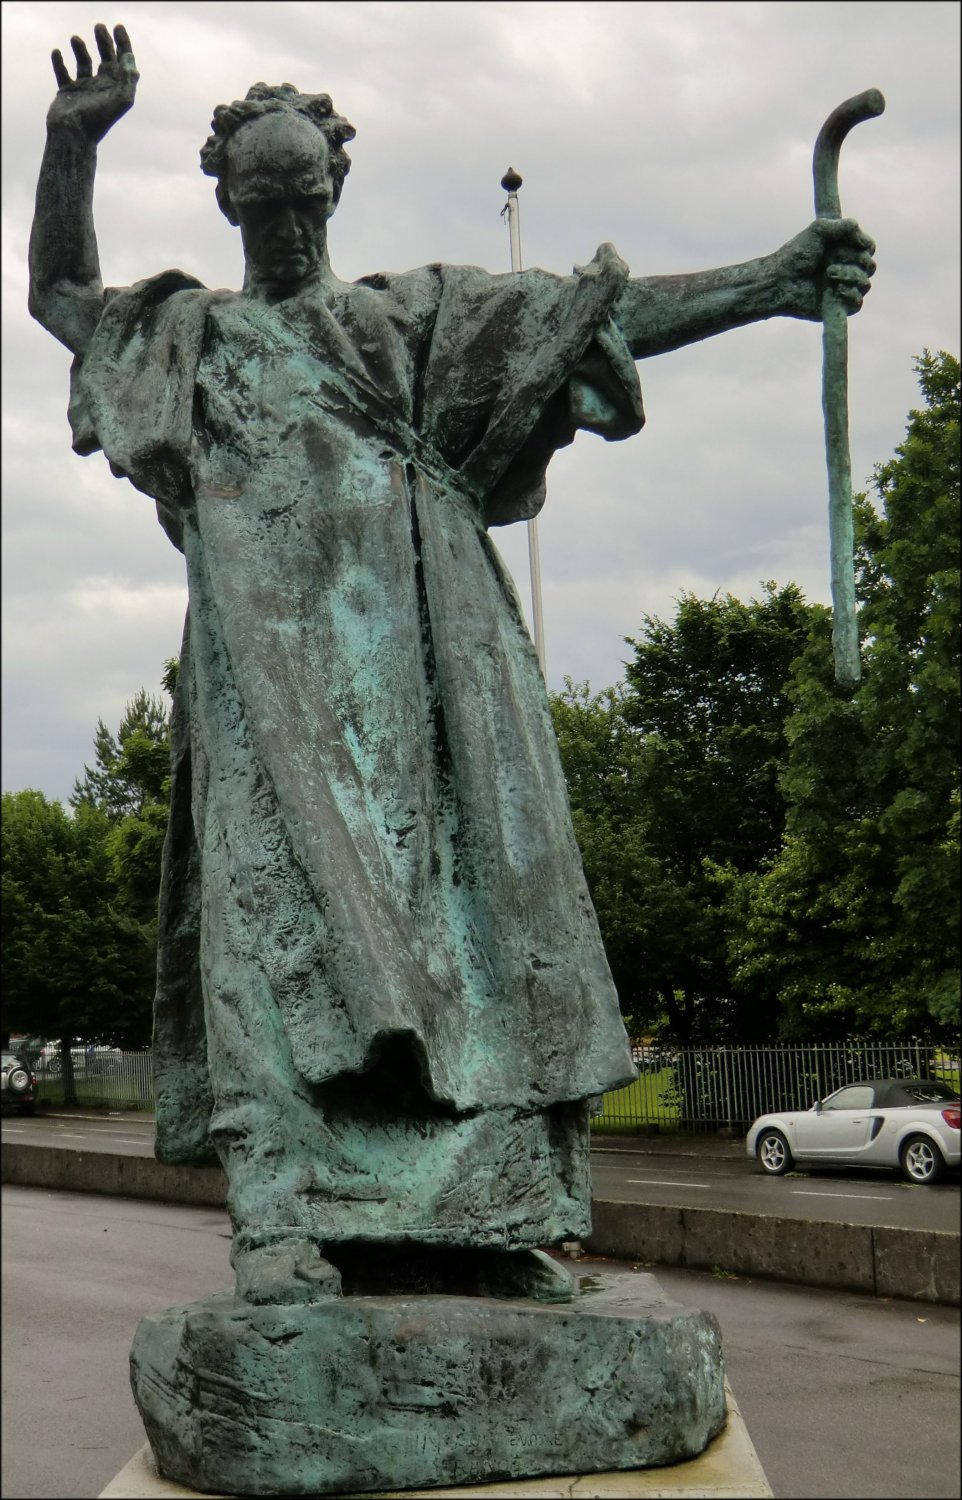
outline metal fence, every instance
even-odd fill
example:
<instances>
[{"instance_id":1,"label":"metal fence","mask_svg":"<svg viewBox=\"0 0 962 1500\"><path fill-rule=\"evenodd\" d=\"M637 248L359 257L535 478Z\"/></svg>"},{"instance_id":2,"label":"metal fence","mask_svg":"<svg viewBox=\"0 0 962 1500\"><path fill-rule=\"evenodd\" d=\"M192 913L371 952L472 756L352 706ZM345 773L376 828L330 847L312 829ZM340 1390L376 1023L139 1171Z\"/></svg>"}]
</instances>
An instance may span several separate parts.
<instances>
[{"instance_id":1,"label":"metal fence","mask_svg":"<svg viewBox=\"0 0 962 1500\"><path fill-rule=\"evenodd\" d=\"M74 1048L71 1053L75 1100L76 1104L117 1109L152 1109L154 1104L152 1055L150 1051L122 1051L106 1048ZM39 1100L55 1104L67 1103L67 1088L62 1059L58 1052L34 1056L30 1059L39 1083Z\"/></svg>"},{"instance_id":2,"label":"metal fence","mask_svg":"<svg viewBox=\"0 0 962 1500\"><path fill-rule=\"evenodd\" d=\"M919 1039L885 1043L850 1041L834 1043L715 1047L682 1049L642 1044L632 1047L640 1078L629 1087L604 1095L593 1123L595 1131L636 1132L653 1129L664 1131L745 1130L757 1116L770 1110L805 1108L844 1084L870 1077L933 1077L959 1085L959 1049ZM154 1108L152 1052L75 1048L72 1053L76 1103L120 1109ZM33 1054L31 1059L40 1083L39 1099L62 1104L67 1102L61 1057Z\"/></svg>"},{"instance_id":3,"label":"metal fence","mask_svg":"<svg viewBox=\"0 0 962 1500\"><path fill-rule=\"evenodd\" d=\"M653 1128L664 1131L745 1130L758 1115L773 1110L806 1108L840 1086L863 1078L896 1077L942 1078L959 1087L959 1049L919 1039L885 1043L850 1041L834 1043L715 1047L679 1049L640 1045L632 1049L639 1072L638 1082L603 1097L601 1112L592 1120L595 1131L638 1132Z\"/></svg>"}]
</instances>

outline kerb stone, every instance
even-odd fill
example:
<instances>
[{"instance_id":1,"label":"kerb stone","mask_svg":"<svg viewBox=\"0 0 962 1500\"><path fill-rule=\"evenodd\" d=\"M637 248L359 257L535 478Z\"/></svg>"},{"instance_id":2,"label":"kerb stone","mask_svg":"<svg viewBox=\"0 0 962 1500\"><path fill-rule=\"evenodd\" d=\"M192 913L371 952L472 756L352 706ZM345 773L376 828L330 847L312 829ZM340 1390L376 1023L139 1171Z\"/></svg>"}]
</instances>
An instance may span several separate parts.
<instances>
[{"instance_id":1,"label":"kerb stone","mask_svg":"<svg viewBox=\"0 0 962 1500\"><path fill-rule=\"evenodd\" d=\"M877 1227L872 1230L876 1282L875 1295L903 1297L960 1306L959 1234L942 1231L923 1231L889 1227Z\"/></svg>"}]
</instances>

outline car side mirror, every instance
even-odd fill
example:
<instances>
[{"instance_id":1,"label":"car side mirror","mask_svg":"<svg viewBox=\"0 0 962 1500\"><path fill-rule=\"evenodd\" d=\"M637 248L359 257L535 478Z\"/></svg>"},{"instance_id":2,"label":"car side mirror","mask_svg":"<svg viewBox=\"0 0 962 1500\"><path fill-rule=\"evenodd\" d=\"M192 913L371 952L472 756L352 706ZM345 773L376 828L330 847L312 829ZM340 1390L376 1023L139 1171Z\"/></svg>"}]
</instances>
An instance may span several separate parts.
<instances>
[{"instance_id":1,"label":"car side mirror","mask_svg":"<svg viewBox=\"0 0 962 1500\"><path fill-rule=\"evenodd\" d=\"M822 1103L820 1100L816 1100L812 1107L813 1112L816 1114L820 1114L822 1111Z\"/></svg>"}]
</instances>

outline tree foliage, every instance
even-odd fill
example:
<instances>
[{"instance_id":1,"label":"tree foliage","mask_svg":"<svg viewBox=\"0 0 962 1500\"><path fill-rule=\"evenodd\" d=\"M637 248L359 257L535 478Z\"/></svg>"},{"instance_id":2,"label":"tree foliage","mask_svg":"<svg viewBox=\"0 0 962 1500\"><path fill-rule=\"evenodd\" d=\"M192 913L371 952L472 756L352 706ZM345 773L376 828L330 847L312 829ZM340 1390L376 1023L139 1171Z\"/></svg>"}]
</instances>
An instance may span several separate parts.
<instances>
[{"instance_id":1,"label":"tree foliage","mask_svg":"<svg viewBox=\"0 0 962 1500\"><path fill-rule=\"evenodd\" d=\"M94 739L95 765L84 767L84 776L76 780L70 801L75 808L90 806L102 813L112 825L106 842L120 902L131 920L140 923L149 946L156 943L156 916L162 856L170 797L170 728L168 711L162 702L142 690L128 703L116 735L100 719ZM171 663L166 663L164 685L176 682Z\"/></svg>"},{"instance_id":2,"label":"tree foliage","mask_svg":"<svg viewBox=\"0 0 962 1500\"><path fill-rule=\"evenodd\" d=\"M157 907L169 795L169 718L164 703L141 691L128 703L116 734L100 719L94 737L94 762L75 783L70 812L33 790L3 796L3 936L4 1028L70 1041L74 1037L134 1047L149 1043L156 959ZM168 662L164 680L173 686L176 675Z\"/></svg>"},{"instance_id":3,"label":"tree foliage","mask_svg":"<svg viewBox=\"0 0 962 1500\"><path fill-rule=\"evenodd\" d=\"M778 780L786 752L787 683L792 662L806 642L813 619L825 612L806 604L794 584L782 590L768 582L760 599L746 604L728 595L705 601L684 595L672 625L646 615L623 686L595 697L571 684L553 700L553 710L586 872L624 1012L640 1030L664 1016L674 1037L685 1041L771 1030L775 1019L738 1003L729 981L721 898L712 874L716 863L741 872L777 851L785 818Z\"/></svg>"},{"instance_id":4,"label":"tree foliage","mask_svg":"<svg viewBox=\"0 0 962 1500\"><path fill-rule=\"evenodd\" d=\"M94 739L95 766L85 766L83 778L76 778L70 802L74 808L86 803L98 807L113 821L141 812L149 802L161 800L170 793L165 787L169 777L169 719L165 705L142 689L127 704L117 733L112 733L102 719L98 721Z\"/></svg>"},{"instance_id":5,"label":"tree foliage","mask_svg":"<svg viewBox=\"0 0 962 1500\"><path fill-rule=\"evenodd\" d=\"M736 982L768 985L778 997L783 1035L818 1036L859 1029L868 1032L957 1029L959 993L959 666L960 662L959 483L959 363L951 355L924 354L917 363L925 407L910 414L906 439L873 476L877 506L859 496L857 577L863 645L863 680L851 696L834 687L821 647L803 654L794 671L789 761L783 781L787 837L777 859L736 884L729 878L730 948Z\"/></svg>"},{"instance_id":6,"label":"tree foliage","mask_svg":"<svg viewBox=\"0 0 962 1500\"><path fill-rule=\"evenodd\" d=\"M2 943L3 1031L17 1030L62 1040L68 1049L74 1037L130 1046L144 1045L149 1038L149 1001L145 1016L143 987L144 959L142 936L120 910L107 845L111 825L100 810L85 804L70 817L59 802L49 801L37 790L3 795L2 856Z\"/></svg>"},{"instance_id":7,"label":"tree foliage","mask_svg":"<svg viewBox=\"0 0 962 1500\"><path fill-rule=\"evenodd\" d=\"M595 696L570 684L552 703L585 868L623 1008L638 1031L660 1025L679 1041L811 1037L957 1029L959 992L959 364L951 355L925 353L917 363L925 407L910 414L906 439L873 477L874 501L857 496L857 582L863 643L863 681L854 693L838 688L832 675L830 611L806 604L796 587L767 584L760 600L682 598L673 623L646 618L623 684Z\"/></svg>"}]
</instances>

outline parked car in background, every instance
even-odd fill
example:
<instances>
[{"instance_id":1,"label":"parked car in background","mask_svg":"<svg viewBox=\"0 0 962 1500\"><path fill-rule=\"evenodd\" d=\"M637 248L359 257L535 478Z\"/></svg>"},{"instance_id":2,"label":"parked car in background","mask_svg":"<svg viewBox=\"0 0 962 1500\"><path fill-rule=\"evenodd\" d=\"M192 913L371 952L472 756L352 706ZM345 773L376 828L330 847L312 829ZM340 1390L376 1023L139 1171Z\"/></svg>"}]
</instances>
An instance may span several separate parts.
<instances>
[{"instance_id":1,"label":"parked car in background","mask_svg":"<svg viewBox=\"0 0 962 1500\"><path fill-rule=\"evenodd\" d=\"M85 1044L81 1039L75 1039L71 1049L71 1058L75 1074L87 1077L109 1076L117 1070L122 1056L120 1049L94 1044ZM37 1060L36 1066L39 1073L51 1077L59 1077L64 1069L60 1043L52 1041L44 1045Z\"/></svg>"},{"instance_id":2,"label":"parked car in background","mask_svg":"<svg viewBox=\"0 0 962 1500\"><path fill-rule=\"evenodd\" d=\"M4 1051L2 1055L2 1086L0 1090L3 1108L15 1108L21 1113L30 1115L34 1112L38 1089L37 1080L28 1062L16 1053Z\"/></svg>"},{"instance_id":3,"label":"parked car in background","mask_svg":"<svg viewBox=\"0 0 962 1500\"><path fill-rule=\"evenodd\" d=\"M634 1043L631 1048L633 1060L641 1072L656 1073L673 1066L677 1061L678 1056L677 1052L653 1043Z\"/></svg>"},{"instance_id":4,"label":"parked car in background","mask_svg":"<svg viewBox=\"0 0 962 1500\"><path fill-rule=\"evenodd\" d=\"M905 1078L888 1078L847 1084L806 1110L769 1113L756 1119L748 1132L746 1150L770 1176L783 1175L797 1165L859 1166L900 1170L909 1182L926 1185L940 1181L948 1169L959 1169L962 1107L958 1089L942 1081Z\"/></svg>"}]
</instances>

